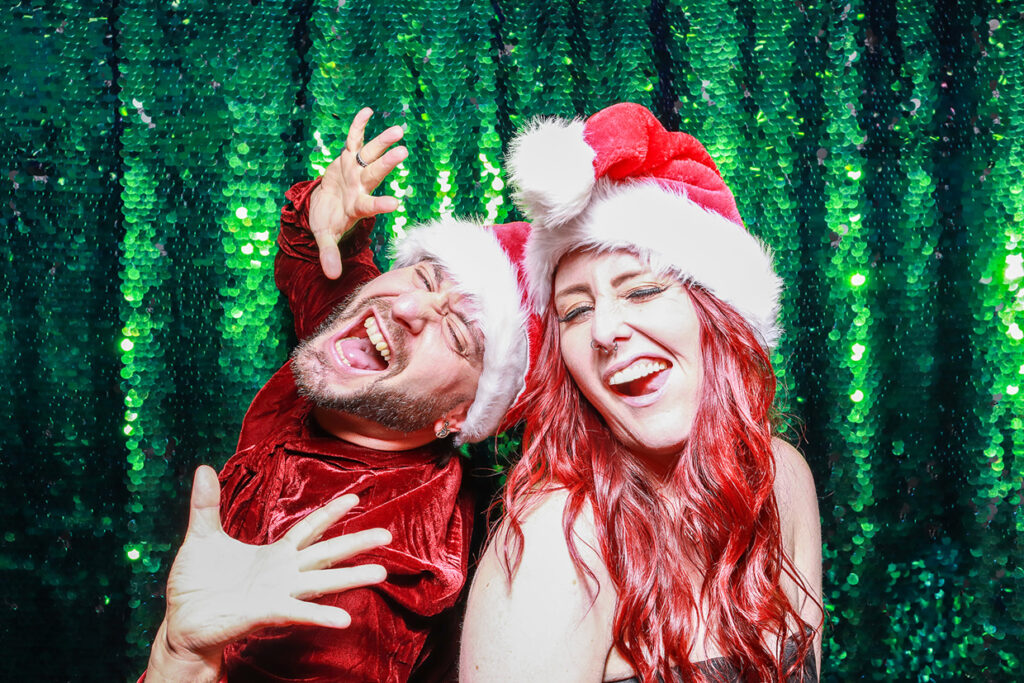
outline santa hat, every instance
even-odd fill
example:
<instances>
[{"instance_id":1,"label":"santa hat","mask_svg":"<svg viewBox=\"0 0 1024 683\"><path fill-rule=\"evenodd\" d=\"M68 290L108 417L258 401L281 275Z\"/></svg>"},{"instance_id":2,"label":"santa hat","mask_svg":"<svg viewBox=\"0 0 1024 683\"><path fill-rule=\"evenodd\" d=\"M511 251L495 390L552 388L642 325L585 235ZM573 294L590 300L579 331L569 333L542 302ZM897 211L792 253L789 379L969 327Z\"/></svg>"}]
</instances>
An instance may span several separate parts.
<instances>
[{"instance_id":1,"label":"santa hat","mask_svg":"<svg viewBox=\"0 0 1024 683\"><path fill-rule=\"evenodd\" d=\"M525 272L522 265L530 224L521 222L487 226L469 221L447 218L411 228L397 243L394 252L395 267L406 267L423 260L431 260L443 267L455 281L457 289L474 301L475 310L471 318L479 326L484 338L483 366L474 399L466 418L455 438L455 445L477 442L497 432L505 417L523 390L530 359L530 334L536 335L536 322L532 322L526 298Z\"/></svg>"},{"instance_id":2,"label":"santa hat","mask_svg":"<svg viewBox=\"0 0 1024 683\"><path fill-rule=\"evenodd\" d=\"M508 162L518 204L534 225L526 257L531 302L538 313L550 305L552 279L560 259L570 251L585 248L604 250L627 249L647 259L654 269L675 271L685 280L700 285L738 311L771 349L780 336L777 321L781 281L772 268L772 252L745 229L733 196L704 147L689 134L668 132L650 112L638 104L620 103L598 112L585 121L550 119L536 121L513 140Z\"/></svg>"}]
</instances>

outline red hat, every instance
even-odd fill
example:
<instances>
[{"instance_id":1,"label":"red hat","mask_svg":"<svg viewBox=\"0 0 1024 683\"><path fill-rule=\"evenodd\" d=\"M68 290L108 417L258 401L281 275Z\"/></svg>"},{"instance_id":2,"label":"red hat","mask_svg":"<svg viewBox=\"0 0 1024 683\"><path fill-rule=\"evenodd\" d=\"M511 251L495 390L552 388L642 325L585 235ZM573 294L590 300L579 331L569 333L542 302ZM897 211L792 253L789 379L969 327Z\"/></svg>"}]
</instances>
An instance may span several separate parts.
<instances>
[{"instance_id":1,"label":"red hat","mask_svg":"<svg viewBox=\"0 0 1024 683\"><path fill-rule=\"evenodd\" d=\"M483 367L474 399L461 429L455 436L455 445L476 442L494 434L503 426L505 417L523 391L531 354L531 337L537 338L536 318L529 312L525 272L522 266L530 225L522 222L487 226L469 221L447 218L414 227L397 240L394 254L396 267L406 267L423 260L431 260L443 267L455 281L457 289L475 304L471 318L479 327L484 337Z\"/></svg>"},{"instance_id":2,"label":"red hat","mask_svg":"<svg viewBox=\"0 0 1024 683\"><path fill-rule=\"evenodd\" d=\"M638 104L620 103L597 112L586 121L550 119L536 121L514 139L508 161L517 203L535 226L527 250L526 261L531 302L538 312L550 306L552 280L558 263L566 253L586 247L602 250L627 249L648 259L653 269L677 272L684 280L701 285L741 314L771 349L780 336L777 321L781 281L772 268L772 252L745 229L733 196L704 147L689 134L666 131L652 113Z\"/></svg>"}]
</instances>

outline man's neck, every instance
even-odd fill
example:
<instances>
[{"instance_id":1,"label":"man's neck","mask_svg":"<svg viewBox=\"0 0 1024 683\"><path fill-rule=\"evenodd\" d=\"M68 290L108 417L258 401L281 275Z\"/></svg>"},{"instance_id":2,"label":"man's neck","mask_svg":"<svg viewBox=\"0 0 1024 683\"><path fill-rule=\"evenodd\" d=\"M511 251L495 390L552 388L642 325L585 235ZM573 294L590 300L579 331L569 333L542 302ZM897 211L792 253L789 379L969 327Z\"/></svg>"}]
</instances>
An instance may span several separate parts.
<instances>
[{"instance_id":1,"label":"man's neck","mask_svg":"<svg viewBox=\"0 0 1024 683\"><path fill-rule=\"evenodd\" d=\"M401 432L388 429L375 422L370 421L318 407L313 407L313 416L320 427L335 437L362 447L383 451L403 451L421 447L435 440L436 437L429 426L416 432Z\"/></svg>"}]
</instances>

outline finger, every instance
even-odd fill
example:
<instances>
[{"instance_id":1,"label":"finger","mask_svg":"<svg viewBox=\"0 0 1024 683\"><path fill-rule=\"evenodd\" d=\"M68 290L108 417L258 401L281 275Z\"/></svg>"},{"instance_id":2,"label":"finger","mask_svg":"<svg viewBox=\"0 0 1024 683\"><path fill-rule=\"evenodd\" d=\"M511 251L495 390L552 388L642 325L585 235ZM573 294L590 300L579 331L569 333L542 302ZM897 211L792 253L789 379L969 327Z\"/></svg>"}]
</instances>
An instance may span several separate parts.
<instances>
[{"instance_id":1,"label":"finger","mask_svg":"<svg viewBox=\"0 0 1024 683\"><path fill-rule=\"evenodd\" d=\"M220 498L220 487L216 473L210 466L202 465L195 470L190 501L190 512L188 534L209 535L214 534L222 531L219 508Z\"/></svg>"},{"instance_id":2,"label":"finger","mask_svg":"<svg viewBox=\"0 0 1024 683\"><path fill-rule=\"evenodd\" d=\"M396 198L388 196L380 197L369 195L363 195L357 199L354 205L354 214L361 217L372 216L393 212L399 207L399 203Z\"/></svg>"},{"instance_id":3,"label":"finger","mask_svg":"<svg viewBox=\"0 0 1024 683\"><path fill-rule=\"evenodd\" d=\"M300 551L298 559L299 570L304 571L324 568L355 556L368 550L389 544L392 540L392 535L388 530L381 528L374 528L333 538L313 544Z\"/></svg>"},{"instance_id":4,"label":"finger","mask_svg":"<svg viewBox=\"0 0 1024 683\"><path fill-rule=\"evenodd\" d=\"M273 625L304 624L316 625L333 628L346 628L351 625L351 616L343 609L336 607L298 600L290 600L281 610Z\"/></svg>"},{"instance_id":5,"label":"finger","mask_svg":"<svg viewBox=\"0 0 1024 683\"><path fill-rule=\"evenodd\" d=\"M366 126L373 113L369 107L364 107L355 116L349 129L345 146L347 150L354 154L360 150L363 145L363 138Z\"/></svg>"},{"instance_id":6,"label":"finger","mask_svg":"<svg viewBox=\"0 0 1024 683\"><path fill-rule=\"evenodd\" d=\"M362 170L360 181L369 192L378 186L389 173L403 161L408 157L408 150L403 146L399 146L387 152L384 156L372 163Z\"/></svg>"},{"instance_id":7,"label":"finger","mask_svg":"<svg viewBox=\"0 0 1024 683\"><path fill-rule=\"evenodd\" d=\"M284 536L281 540L292 544L300 550L314 542L332 525L358 504L359 498L353 494L346 494L335 499L315 510L294 525Z\"/></svg>"},{"instance_id":8,"label":"finger","mask_svg":"<svg viewBox=\"0 0 1024 683\"><path fill-rule=\"evenodd\" d=\"M360 156L368 165L379 159L390 146L401 140L404 134L404 129L400 126L396 125L389 128L369 142L364 145L360 150Z\"/></svg>"},{"instance_id":9,"label":"finger","mask_svg":"<svg viewBox=\"0 0 1024 683\"><path fill-rule=\"evenodd\" d=\"M318 247L321 266L325 276L331 279L336 279L341 275L342 269L341 257L337 242L333 236L327 231L322 230L314 233Z\"/></svg>"},{"instance_id":10,"label":"finger","mask_svg":"<svg viewBox=\"0 0 1024 683\"><path fill-rule=\"evenodd\" d=\"M328 594L341 592L357 588L382 583L387 577L386 569L377 563L350 567L320 570L300 574L296 588L292 593L293 597L301 599L309 599Z\"/></svg>"}]
</instances>

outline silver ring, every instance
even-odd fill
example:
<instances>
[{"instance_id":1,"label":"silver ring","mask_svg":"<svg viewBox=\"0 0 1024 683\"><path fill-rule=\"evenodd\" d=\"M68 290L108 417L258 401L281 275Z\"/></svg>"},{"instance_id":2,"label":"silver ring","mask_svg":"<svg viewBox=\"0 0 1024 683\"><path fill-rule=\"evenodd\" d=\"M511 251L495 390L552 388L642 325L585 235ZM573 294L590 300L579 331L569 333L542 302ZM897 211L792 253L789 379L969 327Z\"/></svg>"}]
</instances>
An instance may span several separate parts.
<instances>
[{"instance_id":1,"label":"silver ring","mask_svg":"<svg viewBox=\"0 0 1024 683\"><path fill-rule=\"evenodd\" d=\"M603 353L608 354L616 353L618 345L617 342L613 342L612 346L609 348L599 343L595 340L591 340L591 346L594 350L598 350Z\"/></svg>"},{"instance_id":2,"label":"silver ring","mask_svg":"<svg viewBox=\"0 0 1024 683\"><path fill-rule=\"evenodd\" d=\"M364 161L361 157L359 152L358 150L355 154L355 158L358 164L362 167L366 168L369 164Z\"/></svg>"}]
</instances>

